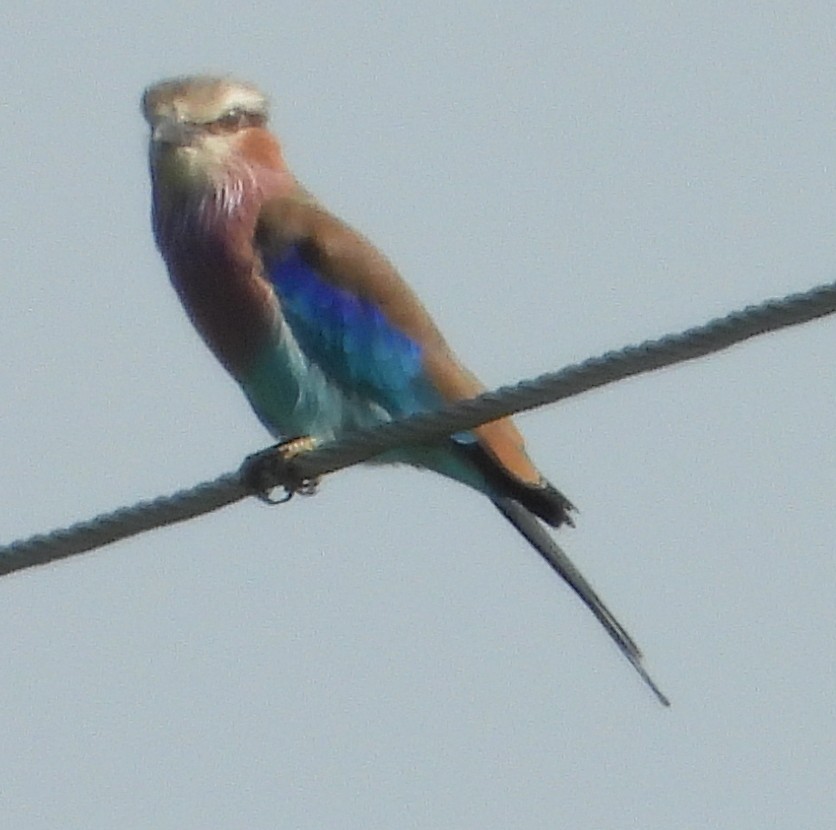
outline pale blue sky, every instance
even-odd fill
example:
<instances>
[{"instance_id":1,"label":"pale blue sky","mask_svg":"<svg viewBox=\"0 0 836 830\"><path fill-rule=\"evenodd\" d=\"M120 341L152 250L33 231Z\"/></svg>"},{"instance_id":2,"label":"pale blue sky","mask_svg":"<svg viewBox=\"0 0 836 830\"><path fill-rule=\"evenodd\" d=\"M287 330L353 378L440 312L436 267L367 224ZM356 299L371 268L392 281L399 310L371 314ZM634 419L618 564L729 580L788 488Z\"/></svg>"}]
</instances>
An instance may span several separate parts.
<instances>
[{"instance_id":1,"label":"pale blue sky","mask_svg":"<svg viewBox=\"0 0 836 830\"><path fill-rule=\"evenodd\" d=\"M673 701L670 711L658 707L588 613L481 499L461 486L409 470L354 470L328 478L319 495L273 510L251 502L73 560L0 579L0 827L45 828L429 828L832 829L836 806L836 553L836 322L827 320L763 338L713 357L608 388L519 419L538 464L579 506L578 528L558 537L646 651L649 668ZM264 86L275 102L275 123L296 173L320 198L382 245L415 286L464 360L492 386L539 373L629 342L684 328L742 305L835 279L836 5L821 3L426 3L248 2L145 2L133 9L106 2L5 2L0 12L0 234L2 238L0 453L0 542L38 532L231 470L268 437L182 314L152 241L140 92L161 76L206 70L231 72Z\"/></svg>"}]
</instances>

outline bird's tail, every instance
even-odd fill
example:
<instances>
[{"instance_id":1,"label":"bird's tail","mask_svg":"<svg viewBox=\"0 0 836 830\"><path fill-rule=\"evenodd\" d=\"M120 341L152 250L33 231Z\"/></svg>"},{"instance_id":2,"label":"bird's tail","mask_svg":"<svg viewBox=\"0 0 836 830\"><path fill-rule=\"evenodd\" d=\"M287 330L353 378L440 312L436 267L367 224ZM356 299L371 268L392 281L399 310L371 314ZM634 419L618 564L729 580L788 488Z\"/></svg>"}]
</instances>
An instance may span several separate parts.
<instances>
[{"instance_id":1,"label":"bird's tail","mask_svg":"<svg viewBox=\"0 0 836 830\"><path fill-rule=\"evenodd\" d=\"M530 543L552 568L573 590L603 626L611 638L661 703L666 706L670 705L669 701L646 671L642 663L642 653L630 635L610 611L578 569L531 512L511 497L494 497L492 501L498 509Z\"/></svg>"}]
</instances>

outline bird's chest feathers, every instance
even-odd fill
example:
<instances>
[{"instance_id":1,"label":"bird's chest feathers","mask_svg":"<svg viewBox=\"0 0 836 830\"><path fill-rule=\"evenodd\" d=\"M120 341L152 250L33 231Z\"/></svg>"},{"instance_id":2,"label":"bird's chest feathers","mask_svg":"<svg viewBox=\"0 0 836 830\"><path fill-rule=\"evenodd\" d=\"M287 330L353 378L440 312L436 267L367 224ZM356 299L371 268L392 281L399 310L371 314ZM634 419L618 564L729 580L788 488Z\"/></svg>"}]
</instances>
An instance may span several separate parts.
<instances>
[{"instance_id":1,"label":"bird's chest feathers","mask_svg":"<svg viewBox=\"0 0 836 830\"><path fill-rule=\"evenodd\" d=\"M168 264L172 283L199 333L228 371L238 378L250 367L269 338L278 314L275 294L261 274L260 265L254 251L246 217L216 210L214 216L206 206L202 210L187 205L155 217L158 244Z\"/></svg>"}]
</instances>

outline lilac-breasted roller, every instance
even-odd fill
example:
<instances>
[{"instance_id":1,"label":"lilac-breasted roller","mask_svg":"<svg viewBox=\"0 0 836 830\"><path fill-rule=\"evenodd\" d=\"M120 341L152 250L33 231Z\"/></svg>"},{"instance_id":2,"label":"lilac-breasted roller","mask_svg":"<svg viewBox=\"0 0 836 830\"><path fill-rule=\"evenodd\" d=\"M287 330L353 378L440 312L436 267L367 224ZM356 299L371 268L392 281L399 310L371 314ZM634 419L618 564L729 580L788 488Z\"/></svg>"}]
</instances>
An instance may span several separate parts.
<instances>
[{"instance_id":1,"label":"lilac-breasted roller","mask_svg":"<svg viewBox=\"0 0 836 830\"><path fill-rule=\"evenodd\" d=\"M223 77L194 76L166 80L145 90L142 111L150 126L150 167L153 191L152 221L155 237L179 297L201 337L240 386L263 424L279 441L309 436L319 441L331 440L350 430L428 410L481 393L483 386L457 359L419 300L390 262L370 241L324 208L294 177L274 136L267 130L268 108L265 96L255 87ZM503 419L425 447L396 450L378 459L431 469L483 492L581 598L662 702L668 703L643 668L639 648L539 522L555 527L570 523L571 502L544 478L527 456L521 436L510 419Z\"/></svg>"}]
</instances>

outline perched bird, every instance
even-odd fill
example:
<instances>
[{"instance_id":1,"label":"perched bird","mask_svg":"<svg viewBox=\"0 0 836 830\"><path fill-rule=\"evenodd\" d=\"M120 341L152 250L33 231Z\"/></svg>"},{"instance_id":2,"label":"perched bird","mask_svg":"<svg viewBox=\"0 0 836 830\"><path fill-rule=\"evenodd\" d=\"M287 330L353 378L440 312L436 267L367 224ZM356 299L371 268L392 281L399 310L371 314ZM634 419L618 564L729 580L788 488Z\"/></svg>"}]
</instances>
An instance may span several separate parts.
<instances>
[{"instance_id":1,"label":"perched bird","mask_svg":"<svg viewBox=\"0 0 836 830\"><path fill-rule=\"evenodd\" d=\"M295 178L268 126L268 102L256 87L224 77L192 76L161 81L145 90L141 108L150 128L150 167L153 195L152 218L155 239L183 305L202 338L241 387L259 418L278 441L309 436L319 441L334 439L348 430L406 416L477 395L485 388L457 359L421 303L387 258L365 237L324 208ZM639 648L539 522L555 527L571 523L572 504L535 468L511 419L504 419L425 447L394 450L378 461L406 463L433 470L483 492L581 598L664 705L668 702L643 668Z\"/></svg>"}]
</instances>

